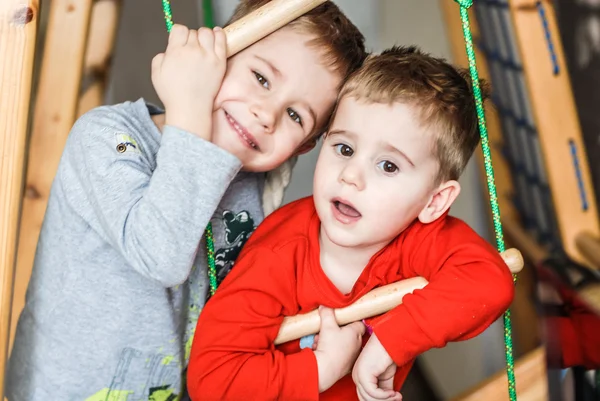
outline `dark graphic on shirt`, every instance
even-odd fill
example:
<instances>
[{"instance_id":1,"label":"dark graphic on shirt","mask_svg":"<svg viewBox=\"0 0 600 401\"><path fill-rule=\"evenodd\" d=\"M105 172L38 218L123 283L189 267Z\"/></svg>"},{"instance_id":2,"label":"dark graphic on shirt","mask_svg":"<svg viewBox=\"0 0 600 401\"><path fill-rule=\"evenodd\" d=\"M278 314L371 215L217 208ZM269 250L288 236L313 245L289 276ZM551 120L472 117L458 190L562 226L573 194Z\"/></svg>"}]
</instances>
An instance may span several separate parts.
<instances>
[{"instance_id":1,"label":"dark graphic on shirt","mask_svg":"<svg viewBox=\"0 0 600 401\"><path fill-rule=\"evenodd\" d=\"M181 370L177 358L159 353L153 354L144 353L132 348L125 348L122 353L110 386L101 390L89 397L84 401L176 401L179 397L173 389L180 384Z\"/></svg>"},{"instance_id":2,"label":"dark graphic on shirt","mask_svg":"<svg viewBox=\"0 0 600 401\"><path fill-rule=\"evenodd\" d=\"M223 213L223 221L225 228L225 237L226 247L218 249L215 254L215 262L217 273L217 280L219 284L227 275L233 266L243 246L252 233L255 228L253 219L250 215L248 211L242 211L236 214L226 209Z\"/></svg>"}]
</instances>

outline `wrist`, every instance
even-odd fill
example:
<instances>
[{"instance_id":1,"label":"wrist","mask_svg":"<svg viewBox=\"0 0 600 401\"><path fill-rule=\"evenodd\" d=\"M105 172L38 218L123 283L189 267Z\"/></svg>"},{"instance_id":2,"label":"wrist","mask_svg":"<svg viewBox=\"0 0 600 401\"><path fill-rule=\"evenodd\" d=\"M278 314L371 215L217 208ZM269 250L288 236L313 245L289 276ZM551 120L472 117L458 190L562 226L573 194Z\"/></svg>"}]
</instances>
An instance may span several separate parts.
<instances>
[{"instance_id":1,"label":"wrist","mask_svg":"<svg viewBox=\"0 0 600 401\"><path fill-rule=\"evenodd\" d=\"M165 124L169 125L193 134L210 142L212 138L212 110L209 109L204 111L200 110L184 112L186 111L166 111L165 116Z\"/></svg>"},{"instance_id":2,"label":"wrist","mask_svg":"<svg viewBox=\"0 0 600 401\"><path fill-rule=\"evenodd\" d=\"M371 353L377 356L377 358L386 363L394 363L393 359L381 342L375 333L373 333L365 345L363 349L364 353Z\"/></svg>"}]
</instances>

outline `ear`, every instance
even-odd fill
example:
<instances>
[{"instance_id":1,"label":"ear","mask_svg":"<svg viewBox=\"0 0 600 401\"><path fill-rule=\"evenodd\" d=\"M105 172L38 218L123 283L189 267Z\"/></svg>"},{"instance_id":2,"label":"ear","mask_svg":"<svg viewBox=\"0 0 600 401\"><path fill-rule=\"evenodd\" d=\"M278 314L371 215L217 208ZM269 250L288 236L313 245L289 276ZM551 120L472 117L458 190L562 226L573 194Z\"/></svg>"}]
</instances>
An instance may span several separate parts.
<instances>
[{"instance_id":1,"label":"ear","mask_svg":"<svg viewBox=\"0 0 600 401\"><path fill-rule=\"evenodd\" d=\"M307 153L313 149L316 145L317 141L316 137L301 144L296 150L294 155L297 156Z\"/></svg>"},{"instance_id":2,"label":"ear","mask_svg":"<svg viewBox=\"0 0 600 401\"><path fill-rule=\"evenodd\" d=\"M439 185L434 191L428 203L419 214L418 217L419 221L425 224L431 223L440 217L449 209L460 193L461 188L459 183L454 180L449 180Z\"/></svg>"}]
</instances>

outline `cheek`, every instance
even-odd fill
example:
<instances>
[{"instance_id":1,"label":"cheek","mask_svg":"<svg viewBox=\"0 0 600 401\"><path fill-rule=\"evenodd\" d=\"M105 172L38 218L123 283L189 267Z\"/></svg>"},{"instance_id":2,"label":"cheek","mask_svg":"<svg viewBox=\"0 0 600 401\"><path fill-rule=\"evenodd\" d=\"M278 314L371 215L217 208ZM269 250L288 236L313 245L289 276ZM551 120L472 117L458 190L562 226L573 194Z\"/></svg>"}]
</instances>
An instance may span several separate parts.
<instances>
[{"instance_id":1,"label":"cheek","mask_svg":"<svg viewBox=\"0 0 600 401\"><path fill-rule=\"evenodd\" d=\"M239 74L235 74L235 71L230 71L225 77L223 81L215 99L215 103L219 104L230 99L239 97L240 94L247 92L248 89L245 87L248 85L244 80L239 78Z\"/></svg>"},{"instance_id":2,"label":"cheek","mask_svg":"<svg viewBox=\"0 0 600 401\"><path fill-rule=\"evenodd\" d=\"M328 159L324 153L322 149L317 160L313 181L314 189L314 193L320 193L320 190L323 186L323 182L327 181L328 177L331 173L331 169L327 169L328 164L330 167L330 165L326 159Z\"/></svg>"}]
</instances>

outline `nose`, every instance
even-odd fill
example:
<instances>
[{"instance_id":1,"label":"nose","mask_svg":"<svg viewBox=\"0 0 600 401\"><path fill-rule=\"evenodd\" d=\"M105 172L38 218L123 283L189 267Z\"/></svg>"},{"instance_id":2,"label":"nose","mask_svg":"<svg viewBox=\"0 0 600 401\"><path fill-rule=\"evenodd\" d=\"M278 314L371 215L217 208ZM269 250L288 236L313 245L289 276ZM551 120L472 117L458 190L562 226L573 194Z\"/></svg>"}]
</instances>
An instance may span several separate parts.
<instances>
[{"instance_id":1,"label":"nose","mask_svg":"<svg viewBox=\"0 0 600 401\"><path fill-rule=\"evenodd\" d=\"M348 185L355 187L357 190L362 191L365 187L365 182L364 171L358 159L359 158L350 158L344 165L340 173L339 178L339 182Z\"/></svg>"},{"instance_id":2,"label":"nose","mask_svg":"<svg viewBox=\"0 0 600 401\"><path fill-rule=\"evenodd\" d=\"M275 130L277 111L275 106L263 99L258 101L251 106L250 111L257 119L260 125L264 128L264 132L270 134L274 132Z\"/></svg>"}]
</instances>

